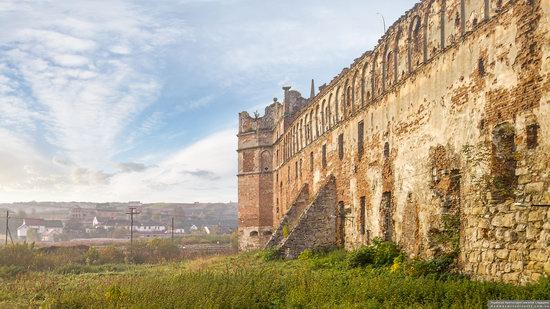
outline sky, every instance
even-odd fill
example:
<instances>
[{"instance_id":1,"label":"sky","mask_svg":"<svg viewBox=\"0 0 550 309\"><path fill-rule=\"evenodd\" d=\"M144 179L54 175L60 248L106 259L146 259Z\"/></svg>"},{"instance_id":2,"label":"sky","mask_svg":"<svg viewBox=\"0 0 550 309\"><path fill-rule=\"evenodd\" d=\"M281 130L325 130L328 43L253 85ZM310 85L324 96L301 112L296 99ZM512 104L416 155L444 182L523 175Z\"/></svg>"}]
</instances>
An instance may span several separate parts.
<instances>
[{"instance_id":1,"label":"sky","mask_svg":"<svg viewBox=\"0 0 550 309\"><path fill-rule=\"evenodd\" d=\"M315 79L317 85L327 83L366 51L372 49L384 31L383 16L388 27L415 4L417 0L348 0L344 1L314 0L288 1L216 0L0 0L0 202L47 201L86 201L97 202L138 200L144 202L225 202L237 200L237 156L236 152L238 115L240 111L261 111L276 97L282 98L282 86L289 85L307 97L311 79Z\"/></svg>"}]
</instances>

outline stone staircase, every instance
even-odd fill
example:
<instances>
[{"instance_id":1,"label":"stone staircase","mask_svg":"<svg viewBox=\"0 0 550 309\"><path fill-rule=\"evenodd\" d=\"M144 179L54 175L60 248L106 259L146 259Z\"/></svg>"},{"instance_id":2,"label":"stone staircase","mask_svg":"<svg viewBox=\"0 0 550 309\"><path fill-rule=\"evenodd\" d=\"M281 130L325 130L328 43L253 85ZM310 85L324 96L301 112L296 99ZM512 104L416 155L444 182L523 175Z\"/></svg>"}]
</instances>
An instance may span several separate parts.
<instances>
[{"instance_id":1,"label":"stone staircase","mask_svg":"<svg viewBox=\"0 0 550 309\"><path fill-rule=\"evenodd\" d=\"M336 183L335 179L332 175L325 184L314 197L311 202L308 203L309 190L307 184L303 187L292 206L283 218L275 232L266 246L266 248L275 248L286 258L296 258L300 253L306 249L318 250L331 248L336 246Z\"/></svg>"}]
</instances>

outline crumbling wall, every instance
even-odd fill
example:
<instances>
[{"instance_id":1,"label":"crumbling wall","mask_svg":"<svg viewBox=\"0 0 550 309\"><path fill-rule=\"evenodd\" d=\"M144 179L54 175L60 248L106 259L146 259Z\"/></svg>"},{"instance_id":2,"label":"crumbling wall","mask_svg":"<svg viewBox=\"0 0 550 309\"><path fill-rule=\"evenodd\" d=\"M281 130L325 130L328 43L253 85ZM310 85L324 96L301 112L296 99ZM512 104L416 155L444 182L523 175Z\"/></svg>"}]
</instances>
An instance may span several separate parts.
<instances>
[{"instance_id":1,"label":"crumbling wall","mask_svg":"<svg viewBox=\"0 0 550 309\"><path fill-rule=\"evenodd\" d=\"M336 187L333 209L343 208L343 218L338 225L338 234L348 250L366 244L375 237L388 238L397 243L410 255L428 258L458 250L458 262L462 271L480 279L527 283L550 271L549 221L550 209L550 90L550 2L541 0L509 1L427 0L419 3L391 27L374 50L361 56L288 120L282 115L275 121L286 126L273 140L273 147L283 154L274 161L273 203L278 205L273 214L274 226L278 225L306 182L312 193L319 192L333 175ZM457 239L441 241L441 234L448 228L456 229ZM303 234L303 244L314 240Z\"/></svg>"},{"instance_id":2,"label":"crumbling wall","mask_svg":"<svg viewBox=\"0 0 550 309\"><path fill-rule=\"evenodd\" d=\"M296 225L289 233L289 235L280 242L277 247L286 258L296 258L304 249L321 250L332 248L336 246L336 226L335 222L337 214L336 211L336 181L332 176L324 187L320 191L309 206L303 211Z\"/></svg>"}]
</instances>

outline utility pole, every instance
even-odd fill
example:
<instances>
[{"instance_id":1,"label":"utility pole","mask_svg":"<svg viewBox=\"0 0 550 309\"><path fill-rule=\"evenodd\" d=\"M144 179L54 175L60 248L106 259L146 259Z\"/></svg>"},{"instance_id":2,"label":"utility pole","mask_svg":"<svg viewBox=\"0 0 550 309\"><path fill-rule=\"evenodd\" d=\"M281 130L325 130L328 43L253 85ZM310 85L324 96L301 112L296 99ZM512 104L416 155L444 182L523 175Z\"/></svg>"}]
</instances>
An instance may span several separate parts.
<instances>
[{"instance_id":1,"label":"utility pole","mask_svg":"<svg viewBox=\"0 0 550 309\"><path fill-rule=\"evenodd\" d=\"M139 211L135 211L136 209L136 207L129 207L129 212L125 213L129 215L130 215L130 222L131 220L130 229L130 249L132 249L133 241L133 229L134 219L134 215L140 214L140 212Z\"/></svg>"},{"instance_id":2,"label":"utility pole","mask_svg":"<svg viewBox=\"0 0 550 309\"><path fill-rule=\"evenodd\" d=\"M172 215L171 220L171 237L173 243L174 237L174 218Z\"/></svg>"},{"instance_id":3,"label":"utility pole","mask_svg":"<svg viewBox=\"0 0 550 309\"><path fill-rule=\"evenodd\" d=\"M7 247L8 241L9 225L9 210L7 210L6 213L6 221L5 238L5 244Z\"/></svg>"}]
</instances>

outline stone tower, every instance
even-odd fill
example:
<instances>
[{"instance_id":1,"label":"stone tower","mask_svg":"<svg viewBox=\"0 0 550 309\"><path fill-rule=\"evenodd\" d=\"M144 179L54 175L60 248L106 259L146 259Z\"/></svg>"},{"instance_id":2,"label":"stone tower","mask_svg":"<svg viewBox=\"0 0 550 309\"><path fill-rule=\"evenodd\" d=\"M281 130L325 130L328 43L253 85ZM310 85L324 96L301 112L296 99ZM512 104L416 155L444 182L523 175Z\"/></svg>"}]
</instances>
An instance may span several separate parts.
<instances>
[{"instance_id":1,"label":"stone tower","mask_svg":"<svg viewBox=\"0 0 550 309\"><path fill-rule=\"evenodd\" d=\"M282 106L276 100L266 108L264 117L255 114L252 118L246 111L239 114L238 154L238 193L239 215L238 221L239 250L250 250L262 248L272 236L273 220L273 135L276 112Z\"/></svg>"}]
</instances>

